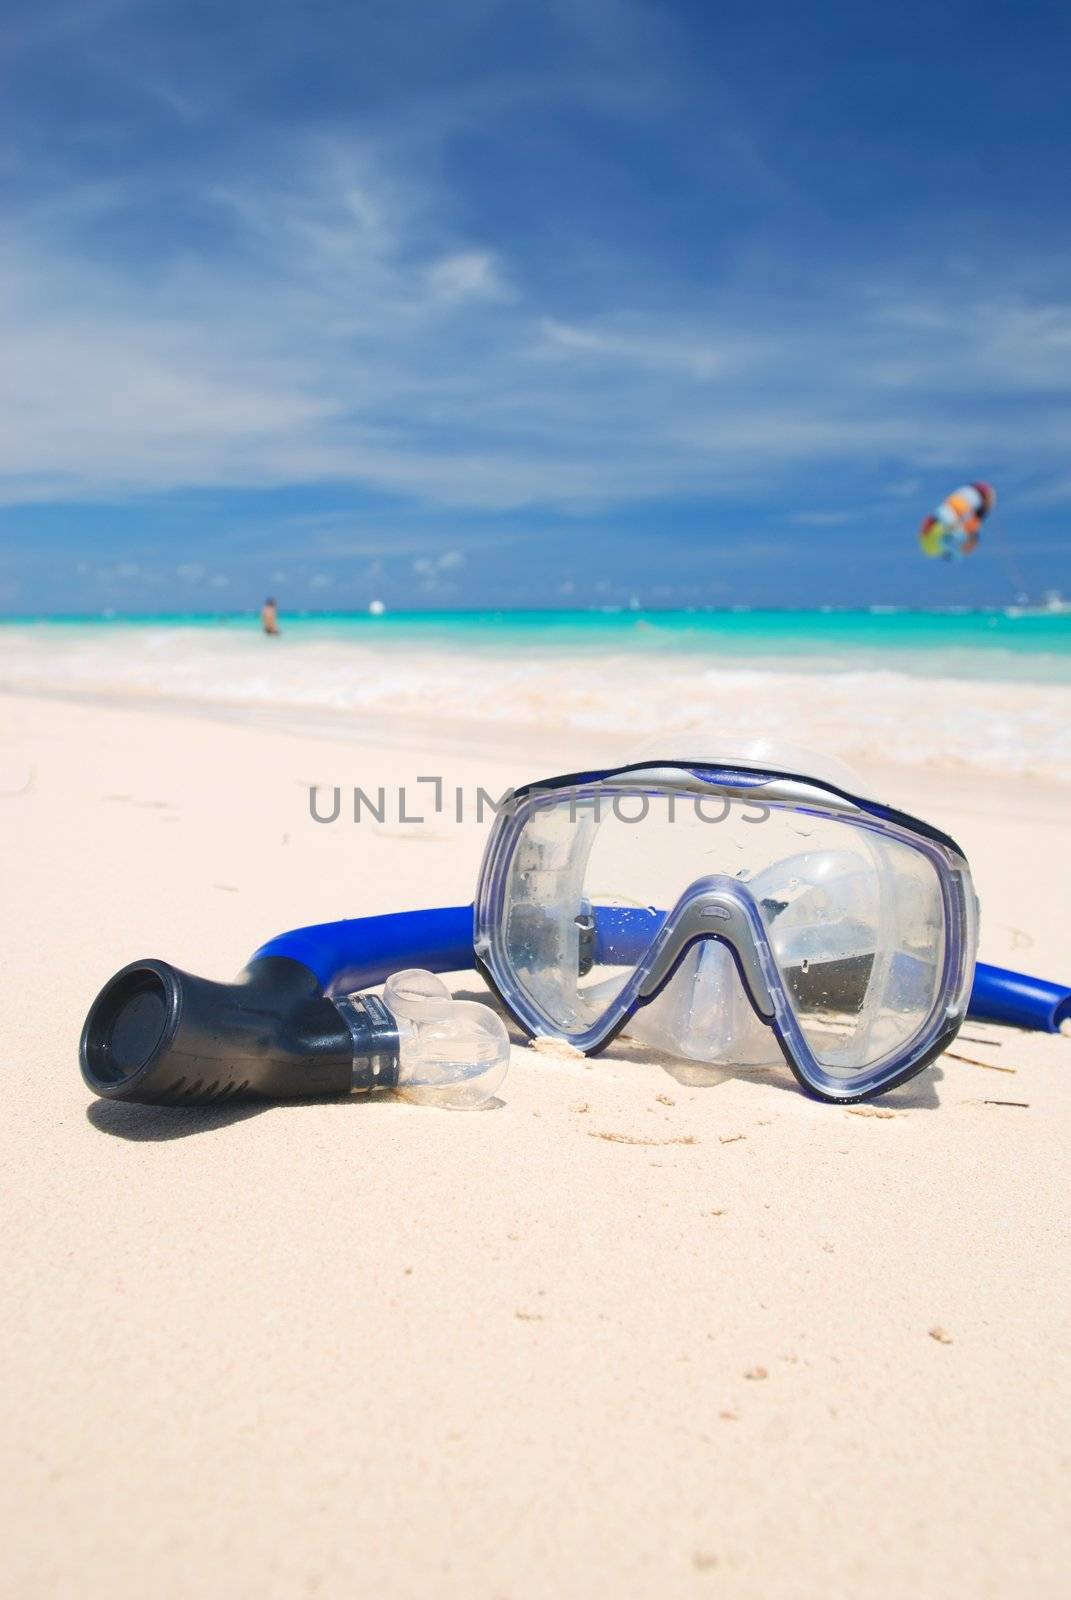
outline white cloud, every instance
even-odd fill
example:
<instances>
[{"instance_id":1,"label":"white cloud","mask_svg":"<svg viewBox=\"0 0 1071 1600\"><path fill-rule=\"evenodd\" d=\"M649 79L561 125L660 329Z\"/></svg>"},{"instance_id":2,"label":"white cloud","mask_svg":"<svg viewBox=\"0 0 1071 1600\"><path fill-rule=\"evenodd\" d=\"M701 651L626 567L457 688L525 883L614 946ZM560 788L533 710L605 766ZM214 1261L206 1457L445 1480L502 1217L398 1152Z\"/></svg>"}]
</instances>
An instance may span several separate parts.
<instances>
[{"instance_id":1,"label":"white cloud","mask_svg":"<svg viewBox=\"0 0 1071 1600\"><path fill-rule=\"evenodd\" d=\"M541 323L542 344L535 347L533 356L572 354L597 362L665 373L703 382L722 377L734 367L752 364L763 351L763 342L753 337L741 340L727 330L718 342L698 331L677 328L671 322L661 327L626 317L622 326L600 324L584 327L548 318ZM766 354L772 346L766 341Z\"/></svg>"},{"instance_id":2,"label":"white cloud","mask_svg":"<svg viewBox=\"0 0 1071 1600\"><path fill-rule=\"evenodd\" d=\"M500 300L507 297L508 292L495 257L487 251L468 251L452 255L433 263L427 271L427 280L434 296L445 301L479 300Z\"/></svg>"},{"instance_id":3,"label":"white cloud","mask_svg":"<svg viewBox=\"0 0 1071 1600\"><path fill-rule=\"evenodd\" d=\"M459 570L465 563L465 553L457 549L450 549L438 555L422 555L410 560L410 571L422 580L421 589L423 593L443 597L456 592L456 584L445 575Z\"/></svg>"},{"instance_id":4,"label":"white cloud","mask_svg":"<svg viewBox=\"0 0 1071 1600\"><path fill-rule=\"evenodd\" d=\"M596 316L510 293L511 268L489 241L452 236L443 194L385 168L362 143L315 139L287 155L265 151L261 172L224 171L196 198L217 212L228 249L177 252L151 273L100 259L79 243L84 226L99 232L147 202L134 182L59 193L16 214L0 267L0 501L86 499L180 489L343 483L436 507L496 511L537 505L584 513L661 496L789 492L832 462L872 470L884 493L944 472L999 471L1028 454L1039 497L1066 473L1066 441L1071 420L1071 298L951 281L940 290L906 270L877 282L851 264L783 297L757 287L745 272L715 293L703 287L660 296L622 271L606 272L604 306ZM429 560L427 533L355 532L342 519L313 533L317 555Z\"/></svg>"},{"instance_id":5,"label":"white cloud","mask_svg":"<svg viewBox=\"0 0 1071 1600\"><path fill-rule=\"evenodd\" d=\"M440 574L456 570L463 566L466 558L462 550L450 549L437 556L424 555L414 558L410 563L412 571L416 574L434 580Z\"/></svg>"}]
</instances>

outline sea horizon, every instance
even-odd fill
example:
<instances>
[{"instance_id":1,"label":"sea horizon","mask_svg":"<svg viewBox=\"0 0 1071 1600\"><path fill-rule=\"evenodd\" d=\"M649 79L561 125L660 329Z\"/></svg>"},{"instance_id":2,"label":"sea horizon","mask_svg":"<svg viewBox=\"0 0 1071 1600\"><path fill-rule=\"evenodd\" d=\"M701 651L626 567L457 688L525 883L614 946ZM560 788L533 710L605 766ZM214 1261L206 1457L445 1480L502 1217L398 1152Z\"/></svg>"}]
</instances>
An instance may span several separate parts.
<instances>
[{"instance_id":1,"label":"sea horizon","mask_svg":"<svg viewBox=\"0 0 1071 1600\"><path fill-rule=\"evenodd\" d=\"M596 604L570 607L494 606L386 606L373 610L380 602L351 607L280 607L280 616L308 620L359 620L460 618L490 620L507 617L541 619L617 616L689 617L750 615L807 616L891 616L947 617L1000 615L1017 618L1071 617L1071 602L1055 592L1048 600L923 606L904 603L830 604L807 606L738 603L663 607L655 604ZM40 623L133 623L259 621L259 603L244 607L208 609L145 609L105 607L81 610L33 610L22 612L0 612L0 626Z\"/></svg>"}]
</instances>

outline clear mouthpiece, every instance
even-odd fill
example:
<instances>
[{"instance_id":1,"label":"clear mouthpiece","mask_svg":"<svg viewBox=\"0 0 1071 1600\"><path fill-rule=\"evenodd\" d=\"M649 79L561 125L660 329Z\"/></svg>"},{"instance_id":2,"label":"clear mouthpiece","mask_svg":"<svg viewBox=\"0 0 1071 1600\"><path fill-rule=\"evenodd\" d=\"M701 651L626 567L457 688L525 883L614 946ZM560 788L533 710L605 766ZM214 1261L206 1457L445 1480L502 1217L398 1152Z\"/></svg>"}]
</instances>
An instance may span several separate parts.
<instances>
[{"instance_id":1,"label":"clear mouthpiece","mask_svg":"<svg viewBox=\"0 0 1071 1600\"><path fill-rule=\"evenodd\" d=\"M456 1108L477 1108L493 1097L507 1074L510 1052L509 1036L499 1016L487 1006L477 1002L453 999L446 985L435 975L419 969L408 969L392 976L384 987L382 999L398 1030L398 1068L395 1094L410 1101Z\"/></svg>"}]
</instances>

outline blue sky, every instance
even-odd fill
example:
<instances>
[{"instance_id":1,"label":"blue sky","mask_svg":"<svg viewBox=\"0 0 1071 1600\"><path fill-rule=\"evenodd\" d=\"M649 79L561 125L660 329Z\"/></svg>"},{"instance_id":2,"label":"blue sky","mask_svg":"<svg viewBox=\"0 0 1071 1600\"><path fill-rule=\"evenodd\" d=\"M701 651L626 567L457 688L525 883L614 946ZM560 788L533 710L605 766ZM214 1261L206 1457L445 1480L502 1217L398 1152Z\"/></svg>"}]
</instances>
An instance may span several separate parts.
<instances>
[{"instance_id":1,"label":"blue sky","mask_svg":"<svg viewBox=\"0 0 1071 1600\"><path fill-rule=\"evenodd\" d=\"M1071 25L1066 4L774 4L620 0L232 0L8 2L1 41L0 175L6 192L0 229L0 606L4 611L245 609L273 590L288 607L464 605L978 603L1071 583L1071 221L1065 199L1071 123L1065 76ZM920 516L957 483L978 476L997 483L1002 503L981 552L955 567L922 560L913 541Z\"/></svg>"}]
</instances>

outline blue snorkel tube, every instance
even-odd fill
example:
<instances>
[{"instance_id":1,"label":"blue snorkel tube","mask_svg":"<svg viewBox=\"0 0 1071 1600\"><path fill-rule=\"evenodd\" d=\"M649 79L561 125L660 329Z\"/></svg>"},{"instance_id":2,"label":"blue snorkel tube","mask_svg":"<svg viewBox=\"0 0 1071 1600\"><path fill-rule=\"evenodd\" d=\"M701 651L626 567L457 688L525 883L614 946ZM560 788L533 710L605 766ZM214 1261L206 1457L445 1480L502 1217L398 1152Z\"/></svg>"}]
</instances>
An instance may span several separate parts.
<instances>
[{"instance_id":1,"label":"blue snorkel tube","mask_svg":"<svg viewBox=\"0 0 1071 1600\"><path fill-rule=\"evenodd\" d=\"M88 1013L81 1040L80 1060L84 1081L100 1097L154 1104L216 1103L225 1099L307 1099L353 1093L360 1049L374 1063L383 1041L373 1031L357 1039L352 1007L342 998L383 983L401 968L418 967L437 973L473 968L473 906L465 905L345 920L291 930L262 945L233 984L197 978L155 958L130 964L107 983ZM1071 1017L1071 988L979 962L967 1017L1036 1031L1057 1032ZM621 939L619 912L614 937Z\"/></svg>"},{"instance_id":2,"label":"blue snorkel tube","mask_svg":"<svg viewBox=\"0 0 1071 1600\"><path fill-rule=\"evenodd\" d=\"M401 967L420 967L433 972L461 971L473 966L473 906L467 905L357 918L296 929L277 936L255 951L250 965L261 960L283 958L303 964L315 976L326 994L344 993L380 984Z\"/></svg>"},{"instance_id":3,"label":"blue snorkel tube","mask_svg":"<svg viewBox=\"0 0 1071 1600\"><path fill-rule=\"evenodd\" d=\"M1071 1019L1071 988L984 963L977 963L967 1018L1013 1026L1028 1030L1056 1033Z\"/></svg>"}]
</instances>

